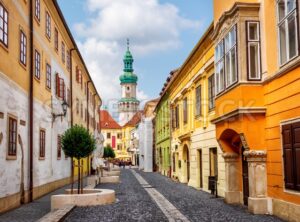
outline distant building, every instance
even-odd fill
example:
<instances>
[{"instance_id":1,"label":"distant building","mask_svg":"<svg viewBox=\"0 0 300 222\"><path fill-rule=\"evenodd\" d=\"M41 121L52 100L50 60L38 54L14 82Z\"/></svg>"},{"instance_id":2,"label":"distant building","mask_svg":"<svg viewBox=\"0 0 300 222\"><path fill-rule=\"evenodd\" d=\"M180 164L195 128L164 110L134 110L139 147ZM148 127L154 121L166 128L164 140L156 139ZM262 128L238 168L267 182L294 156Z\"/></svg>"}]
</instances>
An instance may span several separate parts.
<instances>
[{"instance_id":1,"label":"distant building","mask_svg":"<svg viewBox=\"0 0 300 222\"><path fill-rule=\"evenodd\" d=\"M136 163L137 161L133 159L135 159L138 152L137 147L133 147L133 143L134 139L136 144L137 141L136 140L136 134L135 130L141 119L142 113L143 112L139 111L135 113L135 114L122 128L122 155L119 156L123 158L124 159L129 159L134 162Z\"/></svg>"},{"instance_id":2,"label":"distant building","mask_svg":"<svg viewBox=\"0 0 300 222\"><path fill-rule=\"evenodd\" d=\"M138 144L139 150L139 169L140 169L146 172L153 172L153 152L154 130L153 126L154 112L155 106L157 105L158 99L155 99L150 101L146 103L144 108L142 117L140 122L138 126L138 136L139 140Z\"/></svg>"},{"instance_id":3,"label":"distant building","mask_svg":"<svg viewBox=\"0 0 300 222\"><path fill-rule=\"evenodd\" d=\"M135 114L139 109L139 105L140 103L136 98L136 91L138 78L133 72L133 57L129 49L129 41L128 39L127 46L127 50L124 56L123 63L124 61L124 70L123 68L124 73L120 76L120 83L122 91L122 97L119 101L118 103L119 117L119 122L121 126L125 125L128 121L130 121Z\"/></svg>"},{"instance_id":4,"label":"distant building","mask_svg":"<svg viewBox=\"0 0 300 222\"><path fill-rule=\"evenodd\" d=\"M121 153L122 147L122 128L113 118L107 110L101 110L100 113L100 123L101 131L104 137L104 145L105 147L109 146L113 148L117 158L120 153Z\"/></svg>"}]
</instances>

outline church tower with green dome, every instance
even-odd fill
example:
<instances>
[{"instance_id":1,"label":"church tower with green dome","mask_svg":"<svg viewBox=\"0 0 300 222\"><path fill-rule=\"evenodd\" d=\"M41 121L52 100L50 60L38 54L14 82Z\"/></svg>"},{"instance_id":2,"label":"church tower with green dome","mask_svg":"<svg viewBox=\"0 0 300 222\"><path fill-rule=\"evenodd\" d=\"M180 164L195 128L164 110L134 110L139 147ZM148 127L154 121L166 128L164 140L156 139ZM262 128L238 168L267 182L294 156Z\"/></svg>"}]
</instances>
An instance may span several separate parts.
<instances>
[{"instance_id":1,"label":"church tower with green dome","mask_svg":"<svg viewBox=\"0 0 300 222\"><path fill-rule=\"evenodd\" d=\"M124 61L124 67L123 72L124 72L120 77L120 82L122 93L122 97L119 101L118 103L119 117L119 122L122 126L126 124L134 115L139 109L139 105L140 103L136 98L136 90L138 78L133 72L133 64L134 60L132 55L129 49L129 40L127 40L127 50L124 56L123 63Z\"/></svg>"}]
</instances>

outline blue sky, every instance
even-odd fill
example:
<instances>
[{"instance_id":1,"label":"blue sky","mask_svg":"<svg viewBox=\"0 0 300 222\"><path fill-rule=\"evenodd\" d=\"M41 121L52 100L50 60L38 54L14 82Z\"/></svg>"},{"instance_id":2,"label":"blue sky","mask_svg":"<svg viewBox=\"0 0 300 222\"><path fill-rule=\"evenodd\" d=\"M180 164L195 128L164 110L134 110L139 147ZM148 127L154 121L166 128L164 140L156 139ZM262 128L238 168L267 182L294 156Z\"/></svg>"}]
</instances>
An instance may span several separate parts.
<instances>
[{"instance_id":1,"label":"blue sky","mask_svg":"<svg viewBox=\"0 0 300 222\"><path fill-rule=\"evenodd\" d=\"M118 0L58 0L65 17L84 57L90 72L105 103L112 103L117 100L120 96L118 77L122 72L122 57L126 48L126 38L130 37L131 51L135 60L134 65L135 73L139 76L138 89L139 87L138 97L143 100L154 98L158 97L161 89L168 75L171 70L178 67L182 64L201 36L212 21L212 0Z\"/></svg>"}]
</instances>

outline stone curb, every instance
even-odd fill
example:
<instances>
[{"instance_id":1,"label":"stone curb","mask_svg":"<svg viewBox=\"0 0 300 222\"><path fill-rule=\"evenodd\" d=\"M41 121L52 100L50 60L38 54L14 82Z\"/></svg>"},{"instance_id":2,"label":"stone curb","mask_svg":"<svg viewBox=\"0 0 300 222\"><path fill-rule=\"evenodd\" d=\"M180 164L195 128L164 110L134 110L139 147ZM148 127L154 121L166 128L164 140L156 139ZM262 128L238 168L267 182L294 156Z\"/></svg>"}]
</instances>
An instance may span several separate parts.
<instances>
[{"instance_id":1,"label":"stone curb","mask_svg":"<svg viewBox=\"0 0 300 222\"><path fill-rule=\"evenodd\" d=\"M43 217L38 220L38 222L60 222L64 220L71 212L75 207L75 205L69 205L67 206L66 206L57 210L52 211L47 214Z\"/></svg>"}]
</instances>

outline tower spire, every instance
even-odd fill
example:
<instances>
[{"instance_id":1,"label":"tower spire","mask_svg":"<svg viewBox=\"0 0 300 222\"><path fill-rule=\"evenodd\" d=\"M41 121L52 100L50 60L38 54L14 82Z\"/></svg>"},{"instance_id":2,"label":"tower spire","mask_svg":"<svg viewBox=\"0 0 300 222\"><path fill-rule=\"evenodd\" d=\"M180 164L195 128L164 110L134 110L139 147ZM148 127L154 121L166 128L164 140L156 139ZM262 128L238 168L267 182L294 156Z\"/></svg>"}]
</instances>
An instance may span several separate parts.
<instances>
[{"instance_id":1,"label":"tower spire","mask_svg":"<svg viewBox=\"0 0 300 222\"><path fill-rule=\"evenodd\" d=\"M129 38L127 38L127 49L129 52L129 47L130 43Z\"/></svg>"}]
</instances>

